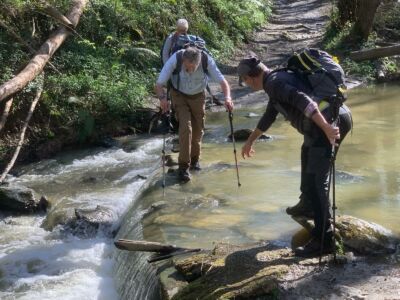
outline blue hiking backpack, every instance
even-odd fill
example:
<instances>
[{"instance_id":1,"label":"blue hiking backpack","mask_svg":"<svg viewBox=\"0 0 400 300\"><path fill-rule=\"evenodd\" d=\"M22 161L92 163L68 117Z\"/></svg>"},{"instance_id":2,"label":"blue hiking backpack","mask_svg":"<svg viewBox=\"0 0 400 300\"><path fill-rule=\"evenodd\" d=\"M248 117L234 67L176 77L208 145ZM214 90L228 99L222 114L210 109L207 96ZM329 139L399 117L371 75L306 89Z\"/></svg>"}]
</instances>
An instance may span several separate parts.
<instances>
[{"instance_id":1,"label":"blue hiking backpack","mask_svg":"<svg viewBox=\"0 0 400 300\"><path fill-rule=\"evenodd\" d=\"M205 46L205 42L201 37L194 35L185 34L181 34L178 36L174 34L172 38L171 45L168 55L169 55L169 57L179 50L183 49L189 45L187 44L196 44L196 47L200 48L205 51L208 55L209 53ZM160 51L160 56L162 64L163 64L163 52L165 45L167 38L168 40L168 35L164 41Z\"/></svg>"}]
</instances>

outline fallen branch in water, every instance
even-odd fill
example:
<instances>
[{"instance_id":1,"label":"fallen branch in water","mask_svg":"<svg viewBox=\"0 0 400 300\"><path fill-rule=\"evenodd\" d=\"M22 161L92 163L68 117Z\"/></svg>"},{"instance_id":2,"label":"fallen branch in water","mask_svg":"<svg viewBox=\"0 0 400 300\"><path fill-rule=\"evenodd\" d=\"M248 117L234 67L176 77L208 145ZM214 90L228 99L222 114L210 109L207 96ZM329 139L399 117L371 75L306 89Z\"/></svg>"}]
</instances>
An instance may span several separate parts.
<instances>
[{"instance_id":1,"label":"fallen branch in water","mask_svg":"<svg viewBox=\"0 0 400 300\"><path fill-rule=\"evenodd\" d=\"M118 249L130 251L157 252L148 258L148 263L159 261L170 258L174 256L185 254L187 253L198 252L202 250L198 248L194 249L178 247L174 245L166 244L156 242L140 241L136 240L118 239L120 240L113 242Z\"/></svg>"}]
</instances>

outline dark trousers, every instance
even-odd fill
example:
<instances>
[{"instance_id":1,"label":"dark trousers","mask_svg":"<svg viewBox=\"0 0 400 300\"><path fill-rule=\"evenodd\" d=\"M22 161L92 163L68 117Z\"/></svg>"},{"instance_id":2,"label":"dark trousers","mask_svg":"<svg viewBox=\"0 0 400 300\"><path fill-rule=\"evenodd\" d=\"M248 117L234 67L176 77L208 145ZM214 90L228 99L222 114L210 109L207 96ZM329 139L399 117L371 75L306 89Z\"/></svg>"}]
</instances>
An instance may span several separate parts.
<instances>
[{"instance_id":1,"label":"dark trousers","mask_svg":"<svg viewBox=\"0 0 400 300\"><path fill-rule=\"evenodd\" d=\"M330 166L331 168L332 147L323 131L316 125L311 122L310 127L304 135L304 141L301 150L301 196L311 201L314 212L314 221L315 227L312 235L319 239L322 237L322 231L325 231L325 240L332 239L330 206L328 191ZM351 129L352 125L352 120L350 110L344 105L340 108L337 126L339 127L341 137L337 144L340 144ZM332 111L328 108L322 113L326 120L332 120ZM335 155L337 154L339 147L335 147Z\"/></svg>"}]
</instances>

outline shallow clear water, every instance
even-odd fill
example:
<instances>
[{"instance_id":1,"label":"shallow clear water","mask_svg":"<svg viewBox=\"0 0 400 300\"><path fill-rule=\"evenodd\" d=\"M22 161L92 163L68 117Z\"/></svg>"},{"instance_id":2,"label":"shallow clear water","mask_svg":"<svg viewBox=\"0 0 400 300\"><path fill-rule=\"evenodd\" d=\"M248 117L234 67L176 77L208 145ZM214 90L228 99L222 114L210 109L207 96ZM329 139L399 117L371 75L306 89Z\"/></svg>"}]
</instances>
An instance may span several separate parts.
<instances>
[{"instance_id":1,"label":"shallow clear water","mask_svg":"<svg viewBox=\"0 0 400 300\"><path fill-rule=\"evenodd\" d=\"M299 194L300 166L300 148L303 137L285 121L279 119L266 134L273 136L271 140L257 142L255 147L256 153L254 157L244 160L238 155L241 187L238 189L234 162L233 145L224 139L229 133L227 113L218 113L207 119L208 129L205 139L202 160L203 171L193 176L193 181L186 185L171 184L167 187L165 200L168 206L148 217L144 227L146 240L161 240L185 246L211 248L215 241L224 241L233 243L277 239L289 244L291 236L300 226L285 213L286 207L297 203ZM348 214L378 223L400 234L398 219L400 212L400 125L400 88L396 86L358 89L350 92L348 103L353 113L354 131L347 136L340 149L336 163L337 180L336 185L336 201L338 208L337 214ZM254 128L259 118L248 118L249 111L261 115L265 108L254 110L237 110L234 115L234 128ZM164 199L160 188L147 194L143 202L144 206ZM236 147L239 155L243 143L237 142ZM168 179L173 182L173 176Z\"/></svg>"},{"instance_id":2,"label":"shallow clear water","mask_svg":"<svg viewBox=\"0 0 400 300\"><path fill-rule=\"evenodd\" d=\"M153 138L140 141L128 139L123 149L95 149L64 154L55 159L47 160L25 167L15 180L35 189L38 193L47 195L55 211L64 211L74 208L91 208L101 205L114 211L114 229L118 228L122 216L126 213L118 238L141 238L191 247L212 248L215 242L239 243L274 239L288 245L292 235L300 226L284 213L286 207L297 203L299 193L301 136L283 120L278 120L268 132L273 138L256 144L256 156L245 160L239 157L242 142L237 142L241 188L237 186L232 143L225 140L230 130L226 112L207 115L202 161L203 171L193 175L193 181L185 185L178 185L173 174L168 174L164 197L161 185L162 179L159 175L152 187L132 206L132 202L144 180L136 175L149 175L160 158L162 139ZM144 267L138 261L146 258L121 255L112 244L112 238L100 232L95 237L84 239L63 232L61 227L56 227L53 233L40 228L45 216L10 217L0 216L0 299L118 299L119 295L124 299L140 299L149 295L154 287L151 270L142 275ZM337 159L337 202L339 214L350 214L382 225L400 234L398 219L400 213L400 159L398 155L400 148L400 86L381 86L374 88L364 88L351 91L348 103L353 112L354 131L345 138ZM255 127L259 117L247 118L248 113L262 114L264 108L242 109L234 112L234 129ZM161 208L148 213L147 209L154 203ZM135 262L140 270L134 270L126 262ZM123 285L130 280L131 286ZM135 280L131 274L139 276Z\"/></svg>"}]
</instances>

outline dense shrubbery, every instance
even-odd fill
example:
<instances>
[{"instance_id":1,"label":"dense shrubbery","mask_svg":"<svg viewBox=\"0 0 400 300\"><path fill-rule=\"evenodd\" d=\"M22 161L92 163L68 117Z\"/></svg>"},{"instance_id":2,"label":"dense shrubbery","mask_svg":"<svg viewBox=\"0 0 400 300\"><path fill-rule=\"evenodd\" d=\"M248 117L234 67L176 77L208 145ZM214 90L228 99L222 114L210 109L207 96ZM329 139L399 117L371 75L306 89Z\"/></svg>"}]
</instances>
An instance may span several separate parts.
<instances>
[{"instance_id":1,"label":"dense shrubbery","mask_svg":"<svg viewBox=\"0 0 400 300\"><path fill-rule=\"evenodd\" d=\"M400 35L400 3L393 1L388 1L380 6L375 16L373 31L370 35L367 41L363 41L355 40L352 34L353 27L353 23L349 22L341 24L339 20L338 10L334 10L331 16L331 22L325 35L324 46L328 51L341 54L344 58L350 51L354 50L374 48L381 44L399 43ZM387 73L387 77L396 76L400 71L399 59L391 57L387 57L373 61L369 60L360 62L355 62L349 59L344 59L341 63L349 74L360 76L368 80L374 80L376 75L376 66L381 65Z\"/></svg>"},{"instance_id":2,"label":"dense shrubbery","mask_svg":"<svg viewBox=\"0 0 400 300\"><path fill-rule=\"evenodd\" d=\"M174 29L176 19L180 17L188 18L190 25L190 32L202 36L215 57L220 60L226 60L232 53L235 46L247 38L255 28L264 22L269 13L269 1L197 0L192 1L158 0L90 0L77 28L78 35L70 36L51 60L57 71L50 67L46 67L44 86L45 90L34 121L37 127L35 137L46 139L57 135L60 127L68 127L79 133L79 140L84 141L114 122L128 126L135 126L132 115L144 105L153 91L153 85L160 67L158 55L164 37ZM4 0L0 7L0 17L36 50L58 25L53 19L40 12L40 0ZM9 79L29 61L31 54L5 31L0 30L0 78L1 84ZM28 87L15 98L16 103L10 120L16 121L18 113L25 106L17 104L27 102L32 96ZM47 1L65 13L71 5L70 0ZM9 121L6 133L12 132L16 126Z\"/></svg>"}]
</instances>

